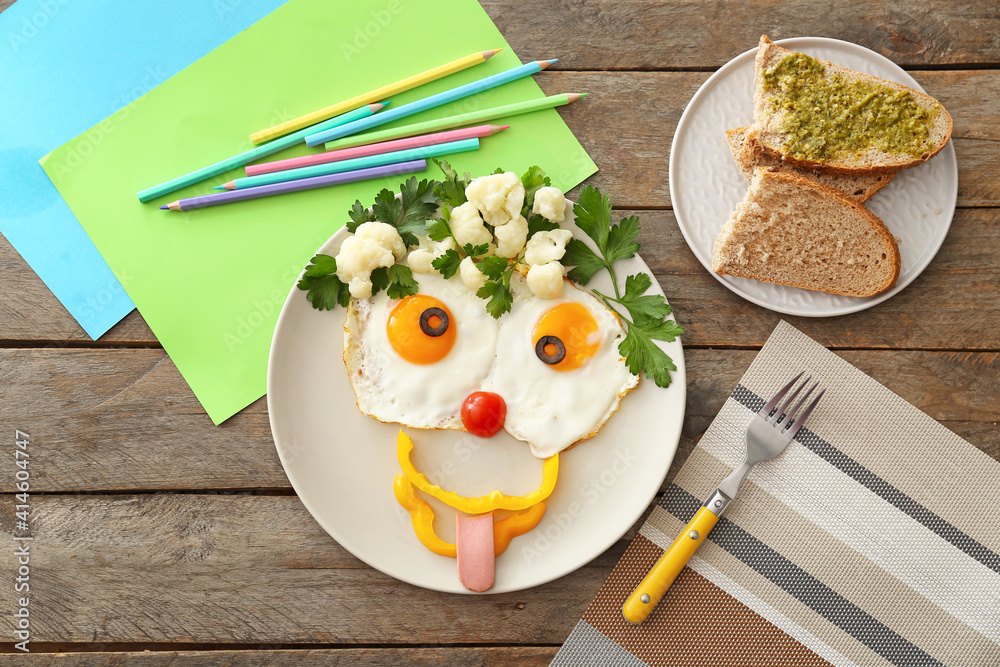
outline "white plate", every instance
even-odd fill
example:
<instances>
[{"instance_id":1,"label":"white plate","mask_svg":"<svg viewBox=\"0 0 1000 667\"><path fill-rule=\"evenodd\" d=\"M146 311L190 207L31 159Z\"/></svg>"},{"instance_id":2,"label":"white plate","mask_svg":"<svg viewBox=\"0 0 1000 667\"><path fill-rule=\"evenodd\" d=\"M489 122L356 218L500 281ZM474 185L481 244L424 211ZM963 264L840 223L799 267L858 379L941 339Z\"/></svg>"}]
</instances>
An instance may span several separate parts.
<instances>
[{"instance_id":1,"label":"white plate","mask_svg":"<svg viewBox=\"0 0 1000 667\"><path fill-rule=\"evenodd\" d=\"M268 410L273 437L287 476L308 511L335 540L368 565L409 584L446 592L469 593L459 582L455 559L434 555L418 542L406 512L397 504L392 490L394 476L401 472L395 455L398 425L381 423L360 413L342 360L344 308L323 312L313 309L304 292L293 287L280 313L270 352L267 383ZM496 562L496 583L489 593L509 592L542 584L579 568L609 548L639 519L663 481L678 444L684 412L686 383L681 342L661 345L677 365L670 388L660 389L647 379L622 400L621 407L599 434L560 455L560 475L543 520L534 530L515 539ZM541 478L541 461L532 457L526 444L502 433L485 440L461 432L407 430L415 442L414 462L431 480L467 495L480 495L496 488L519 495L536 488ZM454 511L429 498L437 513L435 527L443 539L454 542ZM639 258L616 263L620 282L629 274L650 270ZM335 256L347 233L343 228L317 251ZM612 289L604 271L588 284L602 291ZM654 278L653 289L662 294Z\"/></svg>"},{"instance_id":2,"label":"white plate","mask_svg":"<svg viewBox=\"0 0 1000 667\"><path fill-rule=\"evenodd\" d=\"M777 312L803 316L833 316L864 310L893 296L914 280L928 265L944 241L954 213L957 195L957 162L951 141L938 155L920 167L900 171L890 183L865 204L881 218L899 242L902 266L898 282L892 289L870 298L845 297L717 274L711 270L713 247L719 231L747 190L746 182L735 164L725 138L725 131L753 123L753 88L755 47L730 61L711 76L696 93L679 120L672 145L669 166L670 193L679 228L695 255L716 279L743 298ZM921 90L920 85L897 65L877 53L855 44L828 38L805 37L777 41L782 47Z\"/></svg>"}]
</instances>

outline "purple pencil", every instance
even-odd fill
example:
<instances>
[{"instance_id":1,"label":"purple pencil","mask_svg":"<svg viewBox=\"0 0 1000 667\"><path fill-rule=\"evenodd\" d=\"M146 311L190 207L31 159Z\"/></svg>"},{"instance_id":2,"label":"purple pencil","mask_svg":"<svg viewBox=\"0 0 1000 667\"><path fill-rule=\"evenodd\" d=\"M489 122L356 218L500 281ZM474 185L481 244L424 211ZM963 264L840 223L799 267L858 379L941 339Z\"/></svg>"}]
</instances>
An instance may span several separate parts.
<instances>
[{"instance_id":1,"label":"purple pencil","mask_svg":"<svg viewBox=\"0 0 1000 667\"><path fill-rule=\"evenodd\" d=\"M427 167L427 159L418 159L409 161L302 179L222 192L177 200L161 207L164 210L180 211L294 192L347 183L369 180L381 177L424 171Z\"/></svg>"}]
</instances>

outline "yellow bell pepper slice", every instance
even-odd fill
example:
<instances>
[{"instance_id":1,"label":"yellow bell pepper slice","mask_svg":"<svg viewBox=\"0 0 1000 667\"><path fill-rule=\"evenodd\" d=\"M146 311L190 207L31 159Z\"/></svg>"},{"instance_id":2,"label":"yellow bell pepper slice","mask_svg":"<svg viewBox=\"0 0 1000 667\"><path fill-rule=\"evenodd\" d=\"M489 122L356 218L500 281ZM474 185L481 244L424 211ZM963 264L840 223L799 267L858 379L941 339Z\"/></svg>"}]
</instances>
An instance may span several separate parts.
<instances>
[{"instance_id":1,"label":"yellow bell pepper slice","mask_svg":"<svg viewBox=\"0 0 1000 667\"><path fill-rule=\"evenodd\" d=\"M404 475L396 475L394 482L394 494L400 505L410 513L412 525L419 540L430 550L439 555L455 558L457 553L456 545L445 542L436 535L433 528L434 514L433 510L427 502L417 496L414 487Z\"/></svg>"},{"instance_id":2,"label":"yellow bell pepper slice","mask_svg":"<svg viewBox=\"0 0 1000 667\"><path fill-rule=\"evenodd\" d=\"M433 528L434 514L433 510L427 502L418 496L414 487L404 475L396 475L394 482L394 494L401 506L409 512L415 533L423 545L436 554L454 558L457 552L455 544L445 542L436 535ZM494 553L496 557L504 552L514 538L531 530L540 522L545 512L545 503L539 503L524 510L517 512L494 524Z\"/></svg>"},{"instance_id":3,"label":"yellow bell pepper slice","mask_svg":"<svg viewBox=\"0 0 1000 667\"><path fill-rule=\"evenodd\" d=\"M482 497L467 497L451 491L447 491L432 483L420 472L415 467L410 459L413 448L413 441L400 429L397 440L397 456L404 475L420 490L454 508L469 514L482 514L499 509L512 510L521 510L526 509L546 499L554 490L558 475L558 454L546 459L543 464L543 479L537 490L522 496L507 496L498 489Z\"/></svg>"},{"instance_id":4,"label":"yellow bell pepper slice","mask_svg":"<svg viewBox=\"0 0 1000 667\"><path fill-rule=\"evenodd\" d=\"M498 556L505 551L512 539L533 529L541 520L545 513L546 507L544 502L540 502L535 505L515 513L494 524L494 534L495 556Z\"/></svg>"}]
</instances>

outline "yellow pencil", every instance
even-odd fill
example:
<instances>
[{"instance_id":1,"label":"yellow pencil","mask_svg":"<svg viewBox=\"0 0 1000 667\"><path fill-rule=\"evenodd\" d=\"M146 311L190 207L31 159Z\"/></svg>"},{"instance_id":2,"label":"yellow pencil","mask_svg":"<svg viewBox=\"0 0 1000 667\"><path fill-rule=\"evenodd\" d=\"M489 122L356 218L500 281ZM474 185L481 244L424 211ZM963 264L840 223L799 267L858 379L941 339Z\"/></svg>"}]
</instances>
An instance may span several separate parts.
<instances>
[{"instance_id":1,"label":"yellow pencil","mask_svg":"<svg viewBox=\"0 0 1000 667\"><path fill-rule=\"evenodd\" d=\"M374 102L484 62L502 49L494 49L474 53L467 56L366 93L275 126L251 135L251 139L254 144L259 144L315 124L368 103Z\"/></svg>"}]
</instances>

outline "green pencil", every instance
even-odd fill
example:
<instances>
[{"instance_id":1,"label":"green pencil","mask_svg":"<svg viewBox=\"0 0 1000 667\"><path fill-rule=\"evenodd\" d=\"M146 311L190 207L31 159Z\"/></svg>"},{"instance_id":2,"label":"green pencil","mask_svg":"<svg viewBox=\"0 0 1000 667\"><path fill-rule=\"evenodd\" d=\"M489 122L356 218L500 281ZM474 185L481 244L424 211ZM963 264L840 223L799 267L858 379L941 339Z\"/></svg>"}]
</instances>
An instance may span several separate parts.
<instances>
[{"instance_id":1,"label":"green pencil","mask_svg":"<svg viewBox=\"0 0 1000 667\"><path fill-rule=\"evenodd\" d=\"M284 136L221 161L136 193L140 202L145 202L257 160L302 142L307 135L368 117L387 106L390 102L368 104L315 125Z\"/></svg>"},{"instance_id":2,"label":"green pencil","mask_svg":"<svg viewBox=\"0 0 1000 667\"><path fill-rule=\"evenodd\" d=\"M477 124L481 122L555 107L571 103L587 95L587 93L568 93L500 106L434 120L342 138L325 143L326 150L348 148L438 131L466 125Z\"/></svg>"}]
</instances>

